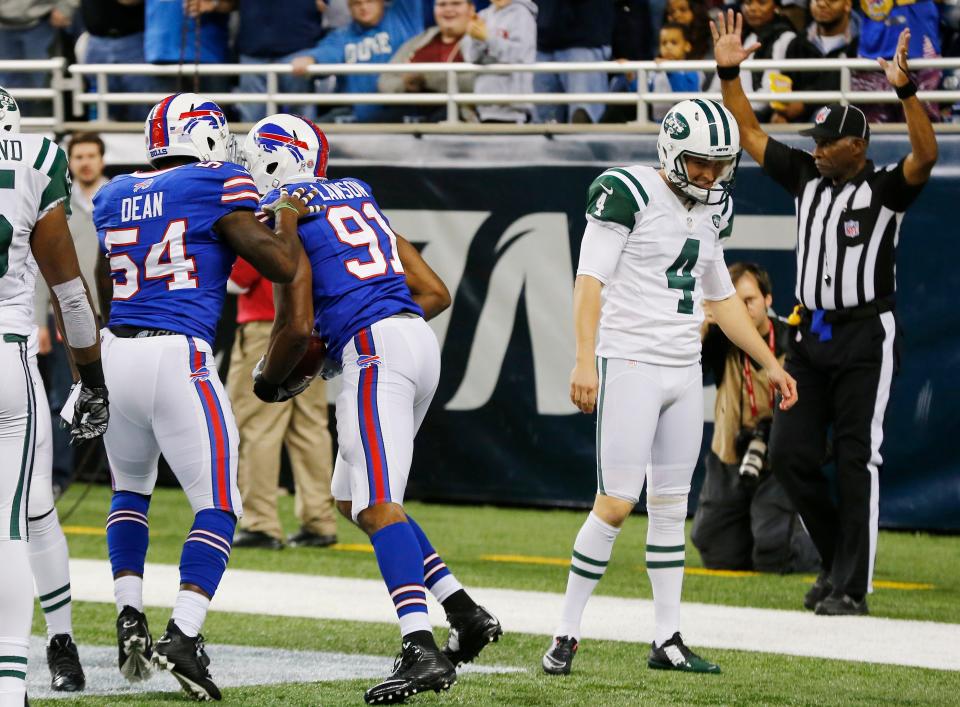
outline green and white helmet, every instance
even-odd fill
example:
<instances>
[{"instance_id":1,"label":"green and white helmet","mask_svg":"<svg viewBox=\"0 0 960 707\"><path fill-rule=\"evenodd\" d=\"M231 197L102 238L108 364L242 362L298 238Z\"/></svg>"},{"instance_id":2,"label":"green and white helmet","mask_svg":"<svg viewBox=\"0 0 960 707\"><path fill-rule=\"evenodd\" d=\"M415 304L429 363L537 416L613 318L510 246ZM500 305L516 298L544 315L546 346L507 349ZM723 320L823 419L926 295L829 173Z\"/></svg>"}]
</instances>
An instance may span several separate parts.
<instances>
[{"instance_id":1,"label":"green and white helmet","mask_svg":"<svg viewBox=\"0 0 960 707\"><path fill-rule=\"evenodd\" d=\"M657 144L658 153L662 169L669 180L692 199L703 204L719 204L731 195L736 171L741 153L739 130L736 121L730 112L717 101L705 99L693 99L680 102L673 106L662 122ZM730 163L710 189L690 183L686 165L686 156L694 156L710 160L722 160Z\"/></svg>"},{"instance_id":2,"label":"green and white helmet","mask_svg":"<svg viewBox=\"0 0 960 707\"><path fill-rule=\"evenodd\" d=\"M4 88L0 87L0 131L20 133L20 113L19 108L15 100Z\"/></svg>"}]
</instances>

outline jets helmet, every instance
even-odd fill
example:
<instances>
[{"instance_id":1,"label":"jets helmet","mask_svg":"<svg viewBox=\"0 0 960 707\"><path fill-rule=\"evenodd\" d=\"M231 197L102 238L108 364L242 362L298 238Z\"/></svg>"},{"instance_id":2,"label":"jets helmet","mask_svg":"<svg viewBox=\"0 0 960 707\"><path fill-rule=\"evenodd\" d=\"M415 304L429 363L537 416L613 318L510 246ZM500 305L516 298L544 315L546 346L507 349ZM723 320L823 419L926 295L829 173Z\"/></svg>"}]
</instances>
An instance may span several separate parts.
<instances>
[{"instance_id":1,"label":"jets helmet","mask_svg":"<svg viewBox=\"0 0 960 707\"><path fill-rule=\"evenodd\" d=\"M178 93L167 97L151 109L145 124L145 135L148 160L151 164L164 157L179 156L194 157L202 161L227 161L229 134L226 118L221 108L214 102L194 93Z\"/></svg>"},{"instance_id":2,"label":"jets helmet","mask_svg":"<svg viewBox=\"0 0 960 707\"><path fill-rule=\"evenodd\" d=\"M276 114L267 117L256 123L246 137L244 145L245 164L254 180L260 193L265 194L274 188L298 179L325 178L329 149L327 138L319 127L306 118L289 114Z\"/></svg>"},{"instance_id":3,"label":"jets helmet","mask_svg":"<svg viewBox=\"0 0 960 707\"><path fill-rule=\"evenodd\" d=\"M20 133L20 112L17 104L15 100L4 88L0 87L0 131Z\"/></svg>"},{"instance_id":4,"label":"jets helmet","mask_svg":"<svg viewBox=\"0 0 960 707\"><path fill-rule=\"evenodd\" d=\"M717 101L705 99L694 99L680 102L672 107L662 122L657 144L660 163L668 180L695 201L705 204L719 204L731 195L736 171L741 153L739 130L736 121L730 112ZM696 185L689 178L686 161L688 156L711 160L723 161L726 165L710 189Z\"/></svg>"}]
</instances>

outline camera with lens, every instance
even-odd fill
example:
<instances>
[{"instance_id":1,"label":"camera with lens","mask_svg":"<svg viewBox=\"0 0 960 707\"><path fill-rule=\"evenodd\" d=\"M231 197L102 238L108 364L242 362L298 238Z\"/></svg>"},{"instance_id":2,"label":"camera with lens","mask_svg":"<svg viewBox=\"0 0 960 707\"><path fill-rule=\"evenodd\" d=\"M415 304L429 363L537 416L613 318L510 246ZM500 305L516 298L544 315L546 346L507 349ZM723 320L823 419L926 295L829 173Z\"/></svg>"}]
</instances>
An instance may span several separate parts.
<instances>
[{"instance_id":1,"label":"camera with lens","mask_svg":"<svg viewBox=\"0 0 960 707\"><path fill-rule=\"evenodd\" d=\"M769 437L773 419L768 418L759 421L754 428L741 430L737 437L736 444L737 452L741 459L739 473L742 478L753 480L758 479L765 466L768 448Z\"/></svg>"}]
</instances>

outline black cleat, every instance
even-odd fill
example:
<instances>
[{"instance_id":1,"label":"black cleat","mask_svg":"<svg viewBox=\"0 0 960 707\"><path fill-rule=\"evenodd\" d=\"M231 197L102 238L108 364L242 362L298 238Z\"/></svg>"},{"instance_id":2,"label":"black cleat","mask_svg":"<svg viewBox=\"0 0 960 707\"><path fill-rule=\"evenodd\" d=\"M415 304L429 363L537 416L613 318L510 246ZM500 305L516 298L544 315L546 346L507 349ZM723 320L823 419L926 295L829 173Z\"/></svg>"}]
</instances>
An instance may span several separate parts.
<instances>
[{"instance_id":1,"label":"black cleat","mask_svg":"<svg viewBox=\"0 0 960 707\"><path fill-rule=\"evenodd\" d=\"M706 673L717 674L721 672L720 666L703 659L685 646L679 632L675 632L671 638L658 647L655 643L651 643L651 651L648 658L648 667L652 669L673 670L685 672Z\"/></svg>"},{"instance_id":2,"label":"black cleat","mask_svg":"<svg viewBox=\"0 0 960 707\"><path fill-rule=\"evenodd\" d=\"M152 640L148 627L146 615L130 606L124 606L118 618L116 623L119 654L118 663L120 671L129 682L138 682L148 679L151 675L150 660L152 653Z\"/></svg>"},{"instance_id":3,"label":"black cleat","mask_svg":"<svg viewBox=\"0 0 960 707\"><path fill-rule=\"evenodd\" d=\"M85 686L85 677L80 662L77 647L70 635L65 633L56 635L51 638L46 650L48 666L51 674L51 687L54 691L65 692L78 692L83 690Z\"/></svg>"},{"instance_id":4,"label":"black cleat","mask_svg":"<svg viewBox=\"0 0 960 707\"><path fill-rule=\"evenodd\" d=\"M450 626L448 639L442 650L443 654L447 657L454 666L458 667L462 664L471 662L477 657L484 647L493 642L497 642L503 633L502 627L497 619L482 606L477 606L468 612L447 614Z\"/></svg>"},{"instance_id":5,"label":"black cleat","mask_svg":"<svg viewBox=\"0 0 960 707\"><path fill-rule=\"evenodd\" d=\"M168 623L166 631L155 645L152 663L154 668L161 670L169 670L180 684L186 694L197 701L222 700L222 694L211 678L208 668L210 660L204 649L204 640L202 634L192 638L186 636L171 619Z\"/></svg>"},{"instance_id":6,"label":"black cleat","mask_svg":"<svg viewBox=\"0 0 960 707\"><path fill-rule=\"evenodd\" d=\"M310 547L323 548L337 543L337 538L336 534L325 534L315 533L302 527L296 534L289 535L287 539L287 544L291 547Z\"/></svg>"},{"instance_id":7,"label":"black cleat","mask_svg":"<svg viewBox=\"0 0 960 707\"><path fill-rule=\"evenodd\" d=\"M391 704L402 703L408 698L422 692L448 690L456 681L457 677L455 667L440 650L425 648L407 640L403 643L402 651L396 658L393 672L389 678L365 692L364 699L367 704Z\"/></svg>"},{"instance_id":8,"label":"black cleat","mask_svg":"<svg viewBox=\"0 0 960 707\"><path fill-rule=\"evenodd\" d=\"M817 604L828 597L832 592L833 588L829 574L821 571L814 583L806 593L804 597L803 604L804 608L812 611L816 609Z\"/></svg>"},{"instance_id":9,"label":"black cleat","mask_svg":"<svg viewBox=\"0 0 960 707\"><path fill-rule=\"evenodd\" d=\"M555 637L552 647L544 655L541 662L544 672L553 675L569 675L571 671L571 666L579 645L577 640L568 636Z\"/></svg>"},{"instance_id":10,"label":"black cleat","mask_svg":"<svg viewBox=\"0 0 960 707\"><path fill-rule=\"evenodd\" d=\"M255 548L275 550L280 550L285 547L283 541L264 532L260 531L253 531L242 529L238 529L235 534L232 544L233 548Z\"/></svg>"},{"instance_id":11,"label":"black cleat","mask_svg":"<svg viewBox=\"0 0 960 707\"><path fill-rule=\"evenodd\" d=\"M867 615L869 612L866 599L865 597L858 601L846 594L837 595L832 594L816 604L815 611L816 615L839 616L848 616Z\"/></svg>"}]
</instances>

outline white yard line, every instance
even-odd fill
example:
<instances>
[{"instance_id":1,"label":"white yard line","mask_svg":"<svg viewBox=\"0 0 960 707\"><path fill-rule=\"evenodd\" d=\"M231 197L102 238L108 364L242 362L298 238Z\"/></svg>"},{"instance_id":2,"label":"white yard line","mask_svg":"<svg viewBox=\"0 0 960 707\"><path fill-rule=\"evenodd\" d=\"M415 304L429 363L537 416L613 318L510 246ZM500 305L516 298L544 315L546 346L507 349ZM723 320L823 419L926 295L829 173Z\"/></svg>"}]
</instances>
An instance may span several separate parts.
<instances>
[{"instance_id":1,"label":"white yard line","mask_svg":"<svg viewBox=\"0 0 960 707\"><path fill-rule=\"evenodd\" d=\"M960 624L951 624L866 617L820 617L807 612L732 607L685 602L681 616L682 630L689 645L701 648L723 648L960 671ZM373 580L229 569L212 604L216 611L312 618L394 623L397 619L382 582ZM551 635L561 611L562 594L541 592L470 587L470 594L498 616L507 632ZM595 596L588 605L583 622L584 638L648 643L653 635L653 604L648 600ZM97 560L71 560L72 597L76 600L113 603L109 562ZM145 572L145 603L151 606L172 607L178 586L178 567L171 565L147 564ZM445 625L443 610L431 601L430 618L435 625ZM540 656L530 656L535 664Z\"/></svg>"}]
</instances>

